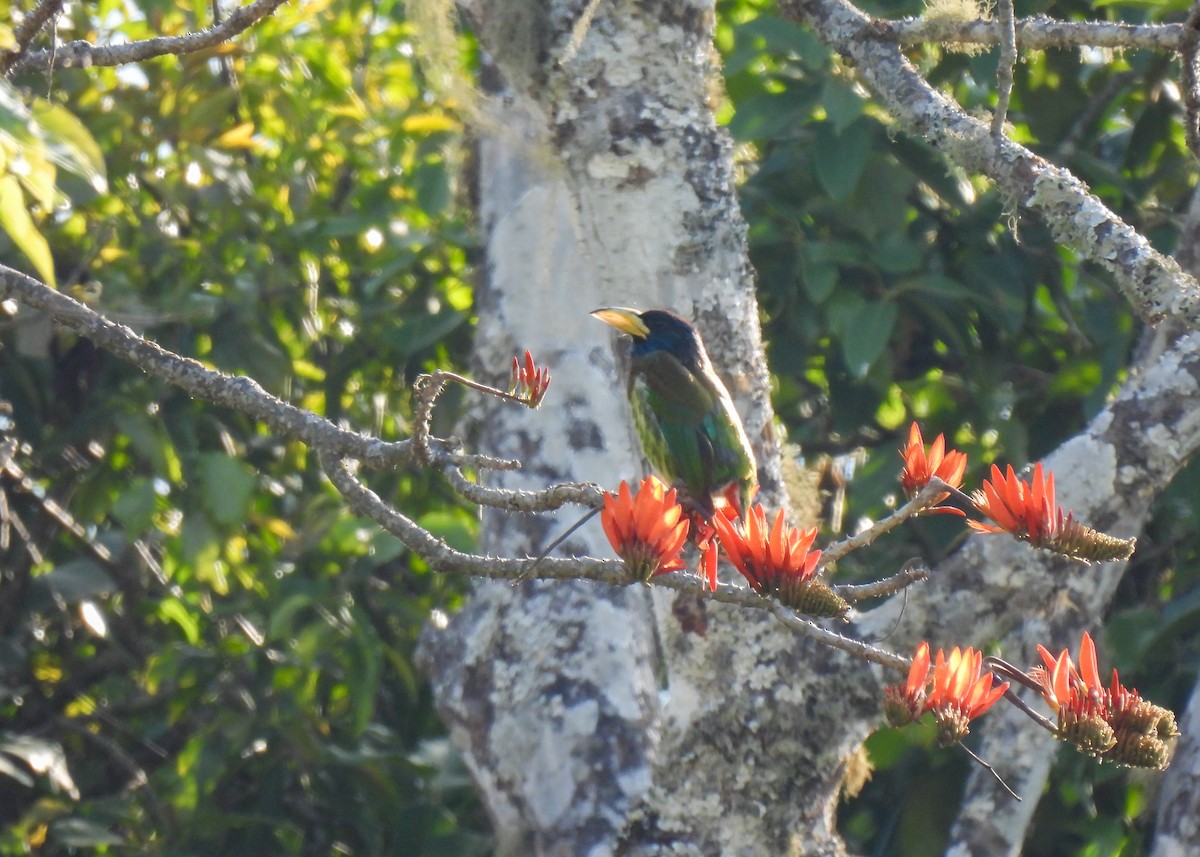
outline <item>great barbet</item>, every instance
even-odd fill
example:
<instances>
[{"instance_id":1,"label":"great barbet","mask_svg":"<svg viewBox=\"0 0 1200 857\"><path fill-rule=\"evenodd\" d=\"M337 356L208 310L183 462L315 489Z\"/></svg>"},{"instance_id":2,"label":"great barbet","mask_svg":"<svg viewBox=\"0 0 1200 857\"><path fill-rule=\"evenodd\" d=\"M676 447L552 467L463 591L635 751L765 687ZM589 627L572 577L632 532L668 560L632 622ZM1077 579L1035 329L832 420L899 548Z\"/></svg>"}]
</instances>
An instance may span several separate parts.
<instances>
[{"instance_id":1,"label":"great barbet","mask_svg":"<svg viewBox=\"0 0 1200 857\"><path fill-rule=\"evenodd\" d=\"M744 514L757 485L757 471L749 440L726 387L715 373L696 328L674 312L658 309L643 311L614 307L595 310L591 314L633 338L628 393L636 429L646 458L663 480L680 488L707 519L712 517L715 497L722 497L734 485L740 513Z\"/></svg>"}]
</instances>

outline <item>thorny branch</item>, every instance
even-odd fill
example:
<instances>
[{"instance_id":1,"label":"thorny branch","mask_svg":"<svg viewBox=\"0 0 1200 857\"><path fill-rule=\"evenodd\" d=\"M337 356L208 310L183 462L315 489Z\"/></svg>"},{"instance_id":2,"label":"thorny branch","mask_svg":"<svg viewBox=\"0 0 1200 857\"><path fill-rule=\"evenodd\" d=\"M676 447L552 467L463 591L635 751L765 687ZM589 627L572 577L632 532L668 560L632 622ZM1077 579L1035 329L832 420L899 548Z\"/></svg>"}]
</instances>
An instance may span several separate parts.
<instances>
[{"instance_id":1,"label":"thorny branch","mask_svg":"<svg viewBox=\"0 0 1200 857\"><path fill-rule=\"evenodd\" d=\"M780 7L785 16L811 27L820 38L853 63L858 73L900 128L940 150L963 167L991 178L1005 196L1029 208L1047 223L1058 242L1073 247L1085 257L1110 270L1132 308L1151 324L1172 316L1192 329L1200 328L1200 285L1095 196L1079 179L1009 139L992 137L989 126L966 114L961 107L932 87L904 56L895 41L892 23L868 16L845 0L782 0ZM988 22L982 31L995 33L996 27Z\"/></svg>"},{"instance_id":2,"label":"thorny branch","mask_svg":"<svg viewBox=\"0 0 1200 857\"><path fill-rule=\"evenodd\" d=\"M886 518L880 519L864 530L824 549L819 564L819 568L827 568L849 553L869 545L881 536L894 529L907 520L934 506L940 496L952 491L952 488L939 478L934 477L917 495Z\"/></svg>"},{"instance_id":3,"label":"thorny branch","mask_svg":"<svg viewBox=\"0 0 1200 857\"><path fill-rule=\"evenodd\" d=\"M35 8L24 16L20 23L13 31L13 38L16 43L15 47L0 55L0 76L4 75L19 60L25 56L31 42L61 10L64 0L41 0Z\"/></svg>"},{"instance_id":4,"label":"thorny branch","mask_svg":"<svg viewBox=\"0 0 1200 857\"><path fill-rule=\"evenodd\" d=\"M62 68L84 68L96 66L114 66L136 62L164 55L181 55L213 47L237 35L270 15L287 0L256 0L235 10L221 22L201 30L179 36L160 36L118 45L99 46L83 40L69 42L49 50L39 50L19 58L6 69L0 66L0 73L9 75Z\"/></svg>"},{"instance_id":5,"label":"thorny branch","mask_svg":"<svg viewBox=\"0 0 1200 857\"><path fill-rule=\"evenodd\" d=\"M1181 85L1186 113L1185 126L1187 144L1194 157L1200 159L1200 2L1194 2L1188 17L1181 45Z\"/></svg>"}]
</instances>

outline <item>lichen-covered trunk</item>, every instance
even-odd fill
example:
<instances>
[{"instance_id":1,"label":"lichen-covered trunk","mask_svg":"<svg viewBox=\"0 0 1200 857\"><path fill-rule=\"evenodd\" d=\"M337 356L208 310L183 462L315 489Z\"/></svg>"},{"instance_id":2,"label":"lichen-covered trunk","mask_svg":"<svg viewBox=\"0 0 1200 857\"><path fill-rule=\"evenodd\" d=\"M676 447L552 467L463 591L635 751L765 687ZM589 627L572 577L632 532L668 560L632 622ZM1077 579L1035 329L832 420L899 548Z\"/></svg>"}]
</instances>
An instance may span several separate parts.
<instances>
[{"instance_id":1,"label":"lichen-covered trunk","mask_svg":"<svg viewBox=\"0 0 1200 857\"><path fill-rule=\"evenodd\" d=\"M743 224L736 205L731 147L713 117L708 97L717 79L711 56L712 6L673 0L644 4L549 2L535 14L517 4L477 4L466 9L486 51L488 98L480 109L479 212L486 257L479 290L479 369L502 379L512 353L529 347L555 374L550 393L539 412L485 405L476 420L479 448L525 461L523 472L504 476L504 485L538 487L560 480L594 480L610 488L642 473L611 333L586 313L601 305L668 306L695 320L737 403L757 452L765 500L779 503L778 459ZM842 758L858 740L831 742L843 702L868 684L824 695L807 646L769 617L630 586L528 582L515 586L482 583L448 627L427 633L423 655L442 711L479 784L504 849L517 854L661 853L668 842L679 853L836 853L830 817ZM510 555L537 551L579 513L524 517L488 512L482 527L486 549ZM595 522L572 537L561 551L609 555Z\"/></svg>"}]
</instances>

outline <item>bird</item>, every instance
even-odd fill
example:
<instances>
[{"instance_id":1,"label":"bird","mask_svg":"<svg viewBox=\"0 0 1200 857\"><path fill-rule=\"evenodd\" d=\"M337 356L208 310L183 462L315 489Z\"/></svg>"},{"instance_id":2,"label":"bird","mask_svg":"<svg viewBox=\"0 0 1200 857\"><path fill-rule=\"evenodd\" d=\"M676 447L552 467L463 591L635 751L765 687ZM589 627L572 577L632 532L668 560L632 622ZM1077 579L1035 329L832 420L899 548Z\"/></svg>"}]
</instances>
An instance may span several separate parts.
<instances>
[{"instance_id":1,"label":"bird","mask_svg":"<svg viewBox=\"0 0 1200 857\"><path fill-rule=\"evenodd\" d=\"M696 328L677 313L661 308L643 311L622 307L606 307L591 311L591 315L633 338L627 391L636 428L646 460L664 481L681 489L681 493L710 521L715 509L714 498L722 497L735 485L739 516L744 515L757 488L757 468L749 440L728 391L715 372Z\"/></svg>"}]
</instances>

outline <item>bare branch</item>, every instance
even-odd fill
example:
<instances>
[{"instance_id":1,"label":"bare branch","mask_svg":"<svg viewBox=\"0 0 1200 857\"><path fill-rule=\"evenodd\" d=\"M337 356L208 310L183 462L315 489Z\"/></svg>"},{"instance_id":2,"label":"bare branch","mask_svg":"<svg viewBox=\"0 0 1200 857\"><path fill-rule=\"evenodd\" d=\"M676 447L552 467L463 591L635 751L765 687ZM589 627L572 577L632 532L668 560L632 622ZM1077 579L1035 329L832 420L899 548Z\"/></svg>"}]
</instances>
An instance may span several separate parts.
<instances>
[{"instance_id":1,"label":"bare branch","mask_svg":"<svg viewBox=\"0 0 1200 857\"><path fill-rule=\"evenodd\" d=\"M1194 2L1188 17L1181 46L1181 84L1186 112L1185 128L1187 144L1194 157L1200 158L1200 2Z\"/></svg>"},{"instance_id":2,"label":"bare branch","mask_svg":"<svg viewBox=\"0 0 1200 857\"><path fill-rule=\"evenodd\" d=\"M5 75L12 66L25 55L31 42L60 11L64 0L40 0L37 6L23 17L22 21L12 32L17 46L0 55L0 76Z\"/></svg>"},{"instance_id":3,"label":"bare branch","mask_svg":"<svg viewBox=\"0 0 1200 857\"><path fill-rule=\"evenodd\" d=\"M887 517L876 522L866 529L828 547L822 551L819 568L825 568L835 563L844 556L853 551L866 546L907 520L919 514L935 504L940 496L946 493L951 487L935 476L914 498Z\"/></svg>"},{"instance_id":4,"label":"bare branch","mask_svg":"<svg viewBox=\"0 0 1200 857\"><path fill-rule=\"evenodd\" d=\"M1145 25L1091 21L1087 22L1057 21L1042 15L1015 21L1016 41L1021 49L1067 48L1084 46L1118 49L1146 49L1162 51L1175 51L1180 49L1184 35L1184 26L1179 24ZM1002 41L994 22L984 20L961 22L909 18L890 22L881 22L888 37L905 46L930 43L973 45L997 45Z\"/></svg>"},{"instance_id":5,"label":"bare branch","mask_svg":"<svg viewBox=\"0 0 1200 857\"><path fill-rule=\"evenodd\" d=\"M1013 74L1017 59L1016 31L1014 17L1013 0L998 0L997 9L997 28L1000 34L1000 54L997 72L997 88L998 98L991 125L991 135L997 139L1002 137L1013 86Z\"/></svg>"},{"instance_id":6,"label":"bare branch","mask_svg":"<svg viewBox=\"0 0 1200 857\"><path fill-rule=\"evenodd\" d=\"M1200 328L1200 285L1173 260L1156 251L1148 240L1111 211L1078 178L1008 139L993 139L988 126L972 117L927 82L906 59L895 42L889 40L890 23L868 17L845 0L784 0L780 7L784 14L813 28L817 35L848 59L901 128L942 151L965 168L989 177L1006 197L1038 214L1053 232L1055 239L1112 272L1126 299L1141 317L1152 324L1173 316L1192 329Z\"/></svg>"},{"instance_id":7,"label":"bare branch","mask_svg":"<svg viewBox=\"0 0 1200 857\"><path fill-rule=\"evenodd\" d=\"M477 505L522 512L550 511L569 504L574 504L596 509L602 506L603 489L594 483L561 483L539 491L500 489L482 485L467 478L458 467L448 463L443 469L443 474L454 490L465 499Z\"/></svg>"},{"instance_id":8,"label":"bare branch","mask_svg":"<svg viewBox=\"0 0 1200 857\"><path fill-rule=\"evenodd\" d=\"M914 584L926 580L931 572L919 557L908 561L895 575L868 584L840 585L832 587L836 593L847 600L852 602L895 594Z\"/></svg>"},{"instance_id":9,"label":"bare branch","mask_svg":"<svg viewBox=\"0 0 1200 857\"><path fill-rule=\"evenodd\" d=\"M8 75L62 68L84 68L96 66L114 66L141 61L164 55L180 55L210 48L239 34L271 14L287 0L256 0L248 5L236 9L224 21L199 31L171 37L160 36L119 45L98 46L86 41L74 41L58 46L53 50L42 50L31 53L17 60L4 74Z\"/></svg>"},{"instance_id":10,"label":"bare branch","mask_svg":"<svg viewBox=\"0 0 1200 857\"><path fill-rule=\"evenodd\" d=\"M314 414L296 407L268 393L253 379L243 376L232 376L208 368L195 360L179 356L140 336L129 328L109 320L78 301L4 265L0 265L0 298L11 296L30 307L44 312L56 322L90 339L105 350L200 399L236 410L260 420L283 435L363 460L372 466L382 468L406 463L412 459L412 441L388 443L344 429Z\"/></svg>"}]
</instances>

